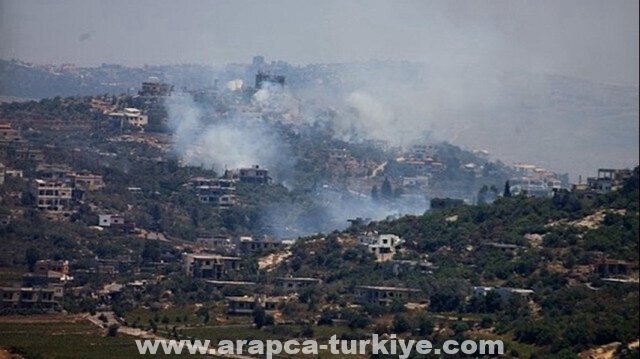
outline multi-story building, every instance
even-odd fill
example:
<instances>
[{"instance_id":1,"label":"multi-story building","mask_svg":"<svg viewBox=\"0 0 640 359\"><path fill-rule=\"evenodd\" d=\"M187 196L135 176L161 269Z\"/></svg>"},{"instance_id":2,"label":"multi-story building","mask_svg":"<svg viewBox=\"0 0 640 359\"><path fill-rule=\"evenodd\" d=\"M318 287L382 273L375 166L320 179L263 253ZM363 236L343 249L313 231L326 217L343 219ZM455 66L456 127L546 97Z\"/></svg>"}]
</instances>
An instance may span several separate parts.
<instances>
[{"instance_id":1,"label":"multi-story building","mask_svg":"<svg viewBox=\"0 0 640 359\"><path fill-rule=\"evenodd\" d=\"M530 177L524 177L520 178L511 178L509 181L511 194L514 195L524 194L529 197L548 197L552 196L553 192L551 187L545 181L537 179Z\"/></svg>"},{"instance_id":2,"label":"multi-story building","mask_svg":"<svg viewBox=\"0 0 640 359\"><path fill-rule=\"evenodd\" d=\"M65 164L59 164L43 163L36 166L36 176L43 180L64 180L71 173L72 169L71 167Z\"/></svg>"},{"instance_id":3,"label":"multi-story building","mask_svg":"<svg viewBox=\"0 0 640 359\"><path fill-rule=\"evenodd\" d=\"M227 314L236 315L251 315L256 307L261 306L268 313L273 313L277 311L277 307L279 304L284 302L284 298L280 297L252 296L237 296L235 297L226 297L228 304Z\"/></svg>"},{"instance_id":4,"label":"multi-story building","mask_svg":"<svg viewBox=\"0 0 640 359\"><path fill-rule=\"evenodd\" d=\"M105 184L102 176L89 173L74 173L69 175L69 178L74 182L74 186L85 190L92 191L99 190L105 187Z\"/></svg>"},{"instance_id":5,"label":"multi-story building","mask_svg":"<svg viewBox=\"0 0 640 359\"><path fill-rule=\"evenodd\" d=\"M141 110L134 108L124 108L124 115L128 124L132 126L141 127L148 125L148 115L143 115Z\"/></svg>"},{"instance_id":6,"label":"multi-story building","mask_svg":"<svg viewBox=\"0 0 640 359\"><path fill-rule=\"evenodd\" d=\"M72 202L72 189L67 183L60 181L47 181L40 179L35 179L35 190L36 204L38 209L56 213L63 213L71 210Z\"/></svg>"},{"instance_id":7,"label":"multi-story building","mask_svg":"<svg viewBox=\"0 0 640 359\"><path fill-rule=\"evenodd\" d=\"M197 177L190 180L187 185L190 187L197 197L200 202L224 208L230 207L236 204L236 188L235 181L231 179L221 179Z\"/></svg>"},{"instance_id":8,"label":"multi-story building","mask_svg":"<svg viewBox=\"0 0 640 359\"><path fill-rule=\"evenodd\" d=\"M242 254L246 254L271 250L279 248L283 246L283 242L266 237L262 239L258 240L248 236L242 236L237 239L236 243L236 247L237 253Z\"/></svg>"},{"instance_id":9,"label":"multi-story building","mask_svg":"<svg viewBox=\"0 0 640 359\"><path fill-rule=\"evenodd\" d=\"M99 214L98 226L103 227L119 226L123 226L125 223L125 219L123 215L117 214Z\"/></svg>"},{"instance_id":10,"label":"multi-story building","mask_svg":"<svg viewBox=\"0 0 640 359\"><path fill-rule=\"evenodd\" d=\"M269 176L267 169L262 169L257 165L250 168L243 168L239 169L239 180L244 183L261 184L268 184L271 179Z\"/></svg>"},{"instance_id":11,"label":"multi-story building","mask_svg":"<svg viewBox=\"0 0 640 359\"><path fill-rule=\"evenodd\" d=\"M396 235L390 234L382 234L378 235L374 233L367 233L359 237L359 243L367 247L368 250L376 256L377 261L384 261L391 260L396 251L396 248L402 243L402 239Z\"/></svg>"},{"instance_id":12,"label":"multi-story building","mask_svg":"<svg viewBox=\"0 0 640 359\"><path fill-rule=\"evenodd\" d=\"M173 86L168 84L157 81L142 82L142 89L143 90L139 91L139 95L144 96L166 96L170 95L171 91L173 91Z\"/></svg>"},{"instance_id":13,"label":"multi-story building","mask_svg":"<svg viewBox=\"0 0 640 359\"><path fill-rule=\"evenodd\" d=\"M590 189L599 193L604 193L619 189L624 183L627 179L631 177L632 171L628 169L598 169L598 177L591 177L587 178L587 185Z\"/></svg>"},{"instance_id":14,"label":"multi-story building","mask_svg":"<svg viewBox=\"0 0 640 359\"><path fill-rule=\"evenodd\" d=\"M241 258L237 257L231 257L214 254L184 254L183 259L184 270L187 276L199 278L203 278L220 279L232 272L240 269L240 264Z\"/></svg>"},{"instance_id":15,"label":"multi-story building","mask_svg":"<svg viewBox=\"0 0 640 359\"><path fill-rule=\"evenodd\" d=\"M383 306L387 306L395 301L402 302L418 301L422 300L422 291L417 289L398 287L370 286L357 286L355 289L355 299L358 304L375 304Z\"/></svg>"},{"instance_id":16,"label":"multi-story building","mask_svg":"<svg viewBox=\"0 0 640 359\"><path fill-rule=\"evenodd\" d=\"M142 111L136 108L126 108L122 111L112 112L107 115L113 120L119 121L121 128L125 123L131 126L138 127L145 127L148 123L148 116L142 114Z\"/></svg>"},{"instance_id":17,"label":"multi-story building","mask_svg":"<svg viewBox=\"0 0 640 359\"><path fill-rule=\"evenodd\" d=\"M68 282L74 279L69 275L69 262L65 260L40 260L35 263L32 272L25 273L22 277L23 286L28 287L48 286L50 284L58 284Z\"/></svg>"},{"instance_id":18,"label":"multi-story building","mask_svg":"<svg viewBox=\"0 0 640 359\"><path fill-rule=\"evenodd\" d=\"M276 286L287 291L295 291L306 288L313 287L321 283L321 280L316 278L298 277L282 277L276 279Z\"/></svg>"},{"instance_id":19,"label":"multi-story building","mask_svg":"<svg viewBox=\"0 0 640 359\"><path fill-rule=\"evenodd\" d=\"M20 147L9 148L8 152L12 160L16 162L24 162L28 161L38 163L44 162L44 154L40 149L36 149L32 148L19 146Z\"/></svg>"},{"instance_id":20,"label":"multi-story building","mask_svg":"<svg viewBox=\"0 0 640 359\"><path fill-rule=\"evenodd\" d=\"M230 253L235 251L236 247L235 243L230 236L222 235L215 235L217 236L204 237L200 237L196 239L196 243L202 248L213 251L217 253Z\"/></svg>"},{"instance_id":21,"label":"multi-story building","mask_svg":"<svg viewBox=\"0 0 640 359\"><path fill-rule=\"evenodd\" d=\"M45 287L0 287L0 296L1 300L0 305L4 308L40 308L61 309L61 302L64 297L64 288L62 284L53 284Z\"/></svg>"},{"instance_id":22,"label":"multi-story building","mask_svg":"<svg viewBox=\"0 0 640 359\"><path fill-rule=\"evenodd\" d=\"M7 144L14 141L22 139L19 133L16 129L13 129L11 124L9 123L0 123L0 144Z\"/></svg>"}]
</instances>

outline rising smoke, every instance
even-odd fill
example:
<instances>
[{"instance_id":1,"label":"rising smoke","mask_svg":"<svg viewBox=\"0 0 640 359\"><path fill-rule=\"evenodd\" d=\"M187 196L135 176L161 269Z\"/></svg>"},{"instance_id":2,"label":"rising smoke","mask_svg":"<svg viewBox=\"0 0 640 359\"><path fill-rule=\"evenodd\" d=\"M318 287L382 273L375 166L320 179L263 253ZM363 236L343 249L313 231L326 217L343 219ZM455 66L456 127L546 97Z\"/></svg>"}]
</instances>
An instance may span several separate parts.
<instances>
[{"instance_id":1,"label":"rising smoke","mask_svg":"<svg viewBox=\"0 0 640 359\"><path fill-rule=\"evenodd\" d=\"M254 116L233 115L226 118L209 118L207 111L188 94L180 93L167 98L165 103L169 117L169 127L173 134L173 148L184 164L212 168L221 174L221 170L257 165L268 168L275 181L294 189L296 185L291 174L297 160L292 154L280 129L282 124ZM341 188L324 185L305 195L304 203L273 203L264 208L261 220L271 233L281 238L299 236L345 228L348 224L347 219L361 217L375 220L403 214L421 214L429 207L425 198L414 198L398 200L393 203L375 202L366 194L353 193ZM351 114L349 126L359 134L359 138L386 139L383 132L393 114L384 110L369 95L359 92L355 92L343 99L344 113ZM291 95L267 87L256 92L253 97L254 105L265 113L276 108L286 114L279 119L286 119L288 114L295 113L302 126L321 120L297 115L297 103ZM329 126L339 129L346 117L333 118ZM372 118L373 122L365 125L365 118ZM356 109L355 114L347 109ZM305 133L311 137L315 134Z\"/></svg>"},{"instance_id":2,"label":"rising smoke","mask_svg":"<svg viewBox=\"0 0 640 359\"><path fill-rule=\"evenodd\" d=\"M227 118L206 119L204 112L188 93L179 93L167 98L165 104L168 111L169 121L169 127L173 133L173 146L174 150L182 160L184 164L212 168L221 174L225 169L234 169L258 165L271 169L271 174L276 181L286 182L287 174L292 162L288 149L277 130L264 121L258 118L239 115Z\"/></svg>"},{"instance_id":3,"label":"rising smoke","mask_svg":"<svg viewBox=\"0 0 640 359\"><path fill-rule=\"evenodd\" d=\"M175 150L186 164L213 167L219 172L225 168L245 167L258 164L269 169L276 182L285 182L289 188L296 188L296 182L290 176L297 159L288 149L285 138L274 123L264 119L264 114L280 113L279 121L302 125L318 124L332 128L336 139L348 141L367 139L386 140L390 145L405 146L420 141L447 141L471 149L487 149L497 157L508 162L529 162L555 171L588 174L599 166L625 167L637 161L637 135L638 118L637 92L624 87L602 85L570 78L522 72L499 71L484 62L466 66L435 55L429 65L410 63L381 63L353 64L334 69L340 79L337 83L312 81L296 90L294 95L267 87L255 93L252 103L263 113L261 118L236 115L214 120L207 118L201 107L185 94L171 97L167 103ZM299 235L345 227L347 218L361 217L379 219L395 214L417 214L427 210L426 201L413 201L392 207L340 189L322 188L312 195L315 205L313 213L300 213L297 204L279 204L266 212L264 221L276 227L276 232L283 236Z\"/></svg>"}]
</instances>

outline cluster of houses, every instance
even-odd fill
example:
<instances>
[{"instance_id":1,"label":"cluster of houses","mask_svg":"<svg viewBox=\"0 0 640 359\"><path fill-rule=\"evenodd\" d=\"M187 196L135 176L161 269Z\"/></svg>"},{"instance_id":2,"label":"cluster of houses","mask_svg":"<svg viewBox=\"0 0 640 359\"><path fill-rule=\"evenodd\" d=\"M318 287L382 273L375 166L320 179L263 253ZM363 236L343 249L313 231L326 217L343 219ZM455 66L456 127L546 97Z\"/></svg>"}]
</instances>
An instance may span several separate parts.
<instances>
[{"instance_id":1,"label":"cluster of houses","mask_svg":"<svg viewBox=\"0 0 640 359\"><path fill-rule=\"evenodd\" d=\"M572 191L584 194L600 194L618 190L622 187L626 180L628 180L632 175L632 170L628 169L598 169L597 177L588 177L586 183L584 184L580 181L572 186Z\"/></svg>"},{"instance_id":2,"label":"cluster of houses","mask_svg":"<svg viewBox=\"0 0 640 359\"><path fill-rule=\"evenodd\" d=\"M513 167L520 176L509 179L510 191L512 195L517 195L524 194L530 197L551 197L553 193L564 188L567 188L567 184L562 181L556 173L532 165L522 164L518 164ZM578 183L570 186L571 191L577 194L582 198L593 199L596 195L618 190L632 174L632 170L628 169L602 169L598 169L596 177L588 177L586 183L582 183L581 176Z\"/></svg>"},{"instance_id":3,"label":"cluster of houses","mask_svg":"<svg viewBox=\"0 0 640 359\"><path fill-rule=\"evenodd\" d=\"M54 146L45 146L41 148L34 148L20 136L19 132L8 123L2 123L0 127L0 149L4 151L5 157L13 164L20 168L26 167L31 168L30 192L34 199L35 207L45 212L50 216L59 215L67 216L73 212L75 203L83 198L85 191L98 191L104 188L105 184L102 176L84 171L75 171L65 164L53 164L46 161L46 157L54 157L57 150ZM0 184L3 184L8 177L24 177L24 171L10 168L0 163Z\"/></svg>"},{"instance_id":4,"label":"cluster of houses","mask_svg":"<svg viewBox=\"0 0 640 359\"><path fill-rule=\"evenodd\" d=\"M61 215L68 216L74 212L74 208L76 203L83 198L85 192L90 191L98 191L104 188L105 184L102 176L86 172L77 172L65 165L40 164L36 169L36 177L32 182L31 190L35 199L36 207L50 215Z\"/></svg>"},{"instance_id":5,"label":"cluster of houses","mask_svg":"<svg viewBox=\"0 0 640 359\"><path fill-rule=\"evenodd\" d=\"M65 284L74 279L69 274L69 261L62 261L40 260L35 263L32 272L26 273L22 276L22 285L18 286L10 286L0 287L0 298L2 298L1 308L12 308L39 309L60 310L64 293Z\"/></svg>"},{"instance_id":6,"label":"cluster of houses","mask_svg":"<svg viewBox=\"0 0 640 359\"><path fill-rule=\"evenodd\" d=\"M428 176L432 173L442 170L444 166L443 163L439 162L436 157L436 150L434 145L414 145L401 156L395 160L400 164L411 167L419 177Z\"/></svg>"},{"instance_id":7,"label":"cluster of houses","mask_svg":"<svg viewBox=\"0 0 640 359\"><path fill-rule=\"evenodd\" d=\"M556 173L536 166L527 164L517 164L513 167L518 176L509 179L510 189L511 195L526 195L530 197L549 197L553 195L554 191L557 191L563 188L563 184Z\"/></svg>"},{"instance_id":8,"label":"cluster of houses","mask_svg":"<svg viewBox=\"0 0 640 359\"><path fill-rule=\"evenodd\" d=\"M193 177L184 186L192 191L200 202L221 208L228 208L238 204L237 195L237 182L255 185L262 185L271 183L271 178L268 169L261 168L257 165L251 167L225 171L224 175L220 178Z\"/></svg>"}]
</instances>

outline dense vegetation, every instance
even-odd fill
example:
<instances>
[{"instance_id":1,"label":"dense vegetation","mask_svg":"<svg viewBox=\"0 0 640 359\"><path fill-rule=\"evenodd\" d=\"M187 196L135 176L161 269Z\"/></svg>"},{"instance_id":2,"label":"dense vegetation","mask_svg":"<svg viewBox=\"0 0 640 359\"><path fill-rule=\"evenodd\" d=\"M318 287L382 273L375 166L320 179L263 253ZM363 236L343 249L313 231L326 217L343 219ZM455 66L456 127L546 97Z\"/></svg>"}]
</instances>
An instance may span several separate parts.
<instances>
[{"instance_id":1,"label":"dense vegetation","mask_svg":"<svg viewBox=\"0 0 640 359\"><path fill-rule=\"evenodd\" d=\"M272 284L280 276L312 277L322 279L321 285L301 291L295 299L281 305L282 321L295 323L297 330L272 325L273 318L255 312L254 321L279 335L309 335L325 326L338 326L344 338L355 338L370 332L399 334L442 341L452 337L489 337L507 339L512 356L572 357L584 349L616 341L626 344L638 337L638 282L606 282L593 268L594 261L604 258L626 261L637 267L631 276L637 279L638 250L638 167L622 189L588 199L568 191L558 191L552 198L500 197L498 191L511 173L505 164L487 161L447 143L435 145L435 154L445 169L433 173L429 185L435 192L483 196L476 206L449 199L433 200L436 210L417 216L407 216L370 223L356 223L349 229L299 238L283 261L261 270L257 262L267 253L254 253L242 258L243 271L227 275L226 279L258 282L257 288L213 288L201 280L185 277L181 267L181 255L198 237L216 234L261 236L274 233L274 227L295 228L288 233L316 232L334 227L333 198L348 198L347 175L327 165L331 149L345 149L356 162L388 163L375 179L382 184L373 204L377 206L391 205L403 195L393 179L416 175L415 170L401 163L395 150L385 151L362 142L335 140L330 127L313 124L294 126L276 122L274 126L296 159L290 174L292 183L260 185L238 184L239 205L225 210L200 203L184 184L194 176L215 177L220 174L208 168L184 166L168 148L170 141L163 133L143 134L116 126L106 117L90 108L91 97L42 100L0 106L0 114L19 128L31 147L47 149L46 161L102 175L107 186L99 191L87 191L69 219L54 223L34 208L34 197L27 179L9 177L0 189L0 215L12 214L10 224L0 226L0 268L14 281L38 259L69 259L76 274L73 284L91 293L114 278L93 272L101 262L117 263L118 281L124 282L142 277L151 279L141 291L126 290L115 298L97 300L89 295L66 298L63 306L68 312L91 312L107 304L118 315L129 318L130 324L156 330L164 325L224 324L224 296L260 293L286 294ZM377 305L351 306L357 285L398 286L420 289L425 295L421 308L407 309L400 300L387 307ZM357 240L363 232L393 233L405 240L394 261L378 262ZM94 227L101 212L123 213L137 227L135 232L101 231ZM471 296L471 286L515 287L534 290L532 297L503 297L491 292L484 296ZM26 178L37 176L37 163L10 161L8 153L1 153L8 166L24 169ZM101 98L122 106L147 106L130 96ZM161 307L168 302L179 309L200 304L195 313L178 315ZM47 123L55 121L81 126L82 130L52 131ZM132 315L142 307L154 313L144 323ZM206 114L211 122L226 109L218 103ZM461 167L468 162L483 166L480 172L468 172ZM155 130L164 130L160 109ZM273 220L272 213L281 214L280 221ZM165 240L152 240L158 232ZM322 197L331 191L336 197Z\"/></svg>"}]
</instances>

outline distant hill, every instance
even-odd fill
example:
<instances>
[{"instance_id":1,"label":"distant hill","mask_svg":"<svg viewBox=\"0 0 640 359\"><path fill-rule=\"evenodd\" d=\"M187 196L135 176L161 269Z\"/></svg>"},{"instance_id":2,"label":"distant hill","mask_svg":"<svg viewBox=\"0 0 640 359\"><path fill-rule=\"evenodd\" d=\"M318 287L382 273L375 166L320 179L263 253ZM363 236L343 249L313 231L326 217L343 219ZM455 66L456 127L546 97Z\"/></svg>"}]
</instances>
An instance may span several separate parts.
<instances>
[{"instance_id":1,"label":"distant hill","mask_svg":"<svg viewBox=\"0 0 640 359\"><path fill-rule=\"evenodd\" d=\"M176 89L198 89L212 86L234 79L243 79L246 86L252 86L255 74L263 70L286 77L286 86L308 103L326 107L340 107L359 106L363 128L372 136L397 142L410 139L412 135L428 132L437 140L444 140L467 149L487 149L492 156L508 163L527 162L558 172L568 172L576 183L579 175L588 176L598 167L630 168L638 164L639 99L637 86L596 83L570 77L524 72L500 72L485 68L432 68L422 64L403 62L375 62L340 64L318 64L296 67L280 61L259 69L247 64L230 64L220 67L193 65L149 66L134 68L107 64L93 68L77 68L70 66L38 66L17 61L0 60L0 96L12 96L22 98L41 98L59 96L136 93L142 82L153 76L175 85Z\"/></svg>"}]
</instances>

